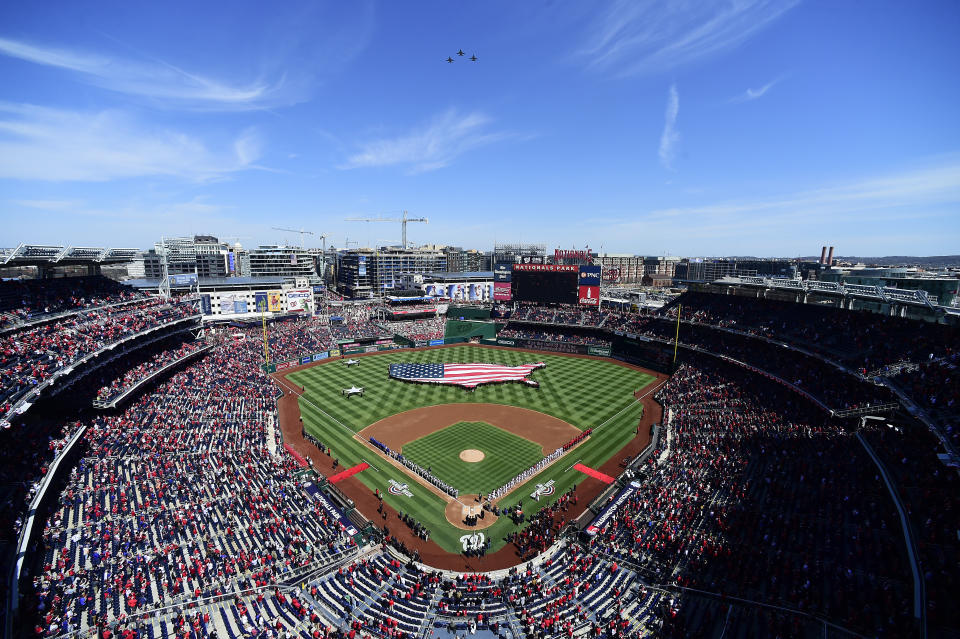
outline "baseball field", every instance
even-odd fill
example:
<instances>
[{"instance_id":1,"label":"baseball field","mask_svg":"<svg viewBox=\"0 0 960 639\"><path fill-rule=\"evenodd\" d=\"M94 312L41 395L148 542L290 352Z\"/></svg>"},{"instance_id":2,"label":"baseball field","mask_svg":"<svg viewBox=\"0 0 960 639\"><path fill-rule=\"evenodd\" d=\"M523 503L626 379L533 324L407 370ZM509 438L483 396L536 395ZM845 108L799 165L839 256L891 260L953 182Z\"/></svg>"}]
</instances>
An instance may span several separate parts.
<instances>
[{"instance_id":1,"label":"baseball field","mask_svg":"<svg viewBox=\"0 0 960 639\"><path fill-rule=\"evenodd\" d=\"M430 530L430 539L449 552L461 553L461 536L472 531L450 514L452 506L461 506L444 493L424 483L367 442L371 436L430 471L442 481L460 490L459 500L468 507L474 505L477 492L490 493L587 429L594 429L591 436L498 501L500 508L513 508L522 500L524 513L532 514L581 481L597 481L571 468L576 462L597 469L632 439L643 409L633 394L653 382L654 376L610 361L464 345L437 349L389 351L359 358L360 365L346 367L342 360L330 360L288 375L287 379L304 388L299 405L305 431L329 447L341 470L366 462L371 466L354 476L372 491L378 489L392 508L412 515ZM543 361L546 365L529 376L539 384L538 388L514 382L481 386L472 391L457 387L415 383L389 378L388 367L394 363L489 363L513 366ZM506 534L519 528L507 517L502 517L481 531L491 540L491 552L503 547ZM536 502L531 496L537 485L552 482L553 492ZM353 386L364 388L364 395L344 396L340 390Z\"/></svg>"}]
</instances>

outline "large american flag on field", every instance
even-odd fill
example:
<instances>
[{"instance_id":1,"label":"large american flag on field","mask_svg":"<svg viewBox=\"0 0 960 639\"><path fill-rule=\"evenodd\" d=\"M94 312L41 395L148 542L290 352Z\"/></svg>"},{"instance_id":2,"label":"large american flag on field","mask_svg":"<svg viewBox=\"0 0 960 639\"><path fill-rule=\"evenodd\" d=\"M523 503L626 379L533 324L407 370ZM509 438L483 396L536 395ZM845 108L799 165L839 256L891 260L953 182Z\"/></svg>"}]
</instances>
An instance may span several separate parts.
<instances>
[{"instance_id":1,"label":"large american flag on field","mask_svg":"<svg viewBox=\"0 0 960 639\"><path fill-rule=\"evenodd\" d=\"M482 363L449 364L433 363L412 363L390 364L389 369L389 377L408 381L452 385L457 385L470 389L486 383L517 381L533 386L540 386L537 382L526 378L535 370L545 366L544 362L516 366Z\"/></svg>"}]
</instances>

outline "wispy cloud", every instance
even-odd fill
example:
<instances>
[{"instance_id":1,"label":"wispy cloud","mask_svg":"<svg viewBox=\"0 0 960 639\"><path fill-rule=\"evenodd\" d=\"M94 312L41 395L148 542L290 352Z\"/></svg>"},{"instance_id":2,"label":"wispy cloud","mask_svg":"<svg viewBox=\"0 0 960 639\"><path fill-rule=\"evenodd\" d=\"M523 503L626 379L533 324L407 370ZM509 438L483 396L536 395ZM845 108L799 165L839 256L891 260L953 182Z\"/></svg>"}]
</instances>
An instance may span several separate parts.
<instances>
[{"instance_id":1,"label":"wispy cloud","mask_svg":"<svg viewBox=\"0 0 960 639\"><path fill-rule=\"evenodd\" d=\"M233 172L253 168L260 155L261 142L256 131L250 128L240 133L229 148L223 151L212 151L199 139L177 131L149 129L122 112L109 110L91 113L61 110L31 105L0 102L0 178L59 181L100 181L143 176L174 176L200 181L221 178Z\"/></svg>"},{"instance_id":2,"label":"wispy cloud","mask_svg":"<svg viewBox=\"0 0 960 639\"><path fill-rule=\"evenodd\" d=\"M904 251L905 241L919 254L940 254L948 252L960 241L960 224L954 222L954 213L960 202L960 158L953 156L942 159L935 165L757 198L726 200L635 212L617 220L608 218L605 229L627 246L654 237L664 246L675 247L682 253L710 255L763 253L785 255L806 254L822 244L825 229L833 243L855 254L890 254ZM911 242L905 237L882 246L871 241L874 234L891 228L932 229L922 241Z\"/></svg>"},{"instance_id":3,"label":"wispy cloud","mask_svg":"<svg viewBox=\"0 0 960 639\"><path fill-rule=\"evenodd\" d=\"M667 169L672 170L676 152L676 147L679 141L680 135L676 128L676 123L679 111L679 95L675 84L672 84L668 91L667 105L666 107L664 128L661 136L659 148L659 156L661 164Z\"/></svg>"},{"instance_id":4,"label":"wispy cloud","mask_svg":"<svg viewBox=\"0 0 960 639\"><path fill-rule=\"evenodd\" d=\"M235 110L268 108L297 100L282 73L269 81L259 78L249 82L236 84L211 78L159 60L132 60L63 48L48 47L0 37L0 54L36 64L66 70L79 75L82 80L112 91L149 98L181 107L202 109Z\"/></svg>"},{"instance_id":5,"label":"wispy cloud","mask_svg":"<svg viewBox=\"0 0 960 639\"><path fill-rule=\"evenodd\" d=\"M429 124L412 132L398 137L375 140L364 144L359 152L349 157L346 163L340 167L346 169L397 165L407 167L412 174L443 168L467 151L512 137L509 133L487 131L492 119L483 113L477 112L462 114L453 108L431 120Z\"/></svg>"},{"instance_id":6,"label":"wispy cloud","mask_svg":"<svg viewBox=\"0 0 960 639\"><path fill-rule=\"evenodd\" d=\"M820 228L819 223L838 224L843 222L864 223L864 228L884 217L900 220L929 216L942 207L960 204L960 160L952 158L948 162L935 166L865 179L844 184L826 186L763 198L730 201L653 210L620 221L615 227L624 231L631 229L673 233L669 229L682 228L683 233L707 237L715 234L719 237L750 231L761 236L773 230L779 232L790 226L795 230ZM960 234L960 229L954 225L953 236ZM678 220L683 220L684 224L678 226Z\"/></svg>"},{"instance_id":7,"label":"wispy cloud","mask_svg":"<svg viewBox=\"0 0 960 639\"><path fill-rule=\"evenodd\" d=\"M743 0L736 2L718 2L714 1L641 3L634 0L620 0L611 5L590 25L586 42L578 53L590 68L623 76L669 70L733 48L768 26L799 2L799 0Z\"/></svg>"},{"instance_id":8,"label":"wispy cloud","mask_svg":"<svg viewBox=\"0 0 960 639\"><path fill-rule=\"evenodd\" d=\"M734 103L740 103L755 100L765 95L773 87L780 82L780 78L778 78L757 89L747 88L745 92L729 100Z\"/></svg>"}]
</instances>

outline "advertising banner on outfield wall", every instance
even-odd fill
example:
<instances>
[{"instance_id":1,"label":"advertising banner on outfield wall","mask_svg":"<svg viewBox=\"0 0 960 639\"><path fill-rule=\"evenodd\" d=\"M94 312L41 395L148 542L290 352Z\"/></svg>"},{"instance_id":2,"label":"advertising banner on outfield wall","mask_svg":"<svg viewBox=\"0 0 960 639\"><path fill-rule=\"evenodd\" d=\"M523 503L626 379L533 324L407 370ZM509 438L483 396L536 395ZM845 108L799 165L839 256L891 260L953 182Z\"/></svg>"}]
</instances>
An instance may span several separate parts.
<instances>
[{"instance_id":1,"label":"advertising banner on outfield wall","mask_svg":"<svg viewBox=\"0 0 960 639\"><path fill-rule=\"evenodd\" d=\"M593 521L585 530L589 535L593 536L597 534L610 519L615 512L622 507L622 505L634 495L641 486L639 482L633 481L620 491L617 496Z\"/></svg>"},{"instance_id":2,"label":"advertising banner on outfield wall","mask_svg":"<svg viewBox=\"0 0 960 639\"><path fill-rule=\"evenodd\" d=\"M268 294L265 292L255 292L255 311L259 313L263 313L268 311Z\"/></svg>"},{"instance_id":3,"label":"advertising banner on outfield wall","mask_svg":"<svg viewBox=\"0 0 960 639\"><path fill-rule=\"evenodd\" d=\"M429 340L429 345L432 346L441 345L445 344L443 339L435 339L433 340Z\"/></svg>"},{"instance_id":4,"label":"advertising banner on outfield wall","mask_svg":"<svg viewBox=\"0 0 960 639\"><path fill-rule=\"evenodd\" d=\"M511 288L511 282L494 282L493 297L494 301L509 301L512 299Z\"/></svg>"},{"instance_id":5,"label":"advertising banner on outfield wall","mask_svg":"<svg viewBox=\"0 0 960 639\"><path fill-rule=\"evenodd\" d=\"M220 308L221 312L226 314L233 313L234 308L235 296L231 295L227 295L220 298Z\"/></svg>"},{"instance_id":6,"label":"advertising banner on outfield wall","mask_svg":"<svg viewBox=\"0 0 960 639\"><path fill-rule=\"evenodd\" d=\"M248 303L245 301L234 301L234 313L248 313Z\"/></svg>"},{"instance_id":7,"label":"advertising banner on outfield wall","mask_svg":"<svg viewBox=\"0 0 960 639\"><path fill-rule=\"evenodd\" d=\"M340 349L331 349L329 352L329 357L334 358L332 357L337 357L341 356L341 353Z\"/></svg>"},{"instance_id":8,"label":"advertising banner on outfield wall","mask_svg":"<svg viewBox=\"0 0 960 639\"><path fill-rule=\"evenodd\" d=\"M211 296L208 294L202 294L200 300L201 298L201 312L205 315L211 315L212 313Z\"/></svg>"},{"instance_id":9,"label":"advertising banner on outfield wall","mask_svg":"<svg viewBox=\"0 0 960 639\"><path fill-rule=\"evenodd\" d=\"M611 348L607 347L588 346L587 350L588 354L598 356L607 357L611 357Z\"/></svg>"},{"instance_id":10,"label":"advertising banner on outfield wall","mask_svg":"<svg viewBox=\"0 0 960 639\"><path fill-rule=\"evenodd\" d=\"M313 361L320 361L329 357L327 352L322 352L324 353L317 353L312 356Z\"/></svg>"}]
</instances>

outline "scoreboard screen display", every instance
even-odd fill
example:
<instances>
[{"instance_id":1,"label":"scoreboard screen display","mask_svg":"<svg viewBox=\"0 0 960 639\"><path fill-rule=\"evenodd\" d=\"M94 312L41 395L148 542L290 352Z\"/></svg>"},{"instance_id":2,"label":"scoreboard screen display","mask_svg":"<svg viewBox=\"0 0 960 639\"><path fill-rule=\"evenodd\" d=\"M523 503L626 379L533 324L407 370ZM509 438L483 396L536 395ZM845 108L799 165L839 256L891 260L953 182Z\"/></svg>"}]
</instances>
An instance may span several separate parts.
<instances>
[{"instance_id":1,"label":"scoreboard screen display","mask_svg":"<svg viewBox=\"0 0 960 639\"><path fill-rule=\"evenodd\" d=\"M561 265L537 265L515 264L512 273L512 296L513 300L540 303L578 304L578 267Z\"/></svg>"}]
</instances>

